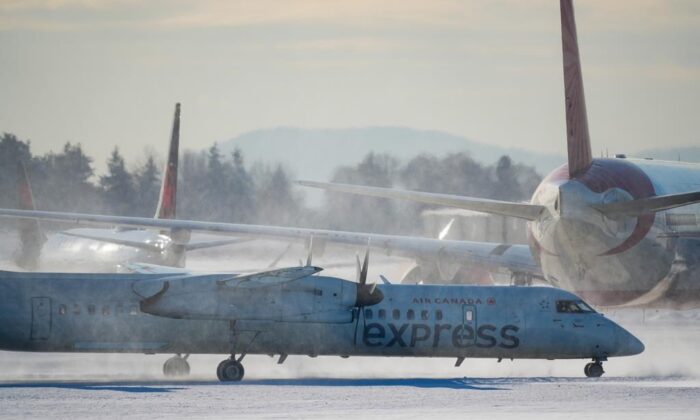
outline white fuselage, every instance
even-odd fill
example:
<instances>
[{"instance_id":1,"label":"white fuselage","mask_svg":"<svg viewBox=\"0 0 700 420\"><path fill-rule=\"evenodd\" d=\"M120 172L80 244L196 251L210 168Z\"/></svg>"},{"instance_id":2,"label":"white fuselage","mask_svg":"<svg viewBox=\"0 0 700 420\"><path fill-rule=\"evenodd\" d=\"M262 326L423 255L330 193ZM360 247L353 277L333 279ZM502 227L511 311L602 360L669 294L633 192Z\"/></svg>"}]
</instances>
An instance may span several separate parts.
<instances>
[{"instance_id":1,"label":"white fuselage","mask_svg":"<svg viewBox=\"0 0 700 420\"><path fill-rule=\"evenodd\" d=\"M533 196L532 203L547 207L542 216L530 224L532 251L540 261L543 273L551 284L571 290L596 303L605 305L626 303L644 296L672 274L677 272L680 259L689 262L673 286L685 290L681 293L668 290L668 298L676 303L696 299L699 291L697 264L691 262L698 250L687 243L700 240L700 205L695 204L635 217L610 218L590 205L700 190L700 165L687 163L619 158L615 159L595 159L592 166L580 176L570 180L566 165L554 171L544 179Z\"/></svg>"},{"instance_id":2,"label":"white fuselage","mask_svg":"<svg viewBox=\"0 0 700 420\"><path fill-rule=\"evenodd\" d=\"M170 248L172 241L170 237L151 230L135 229L124 230L91 228L79 228L57 233L49 236L42 248L39 260L40 270L47 271L85 272L87 271L115 272L121 264L137 262L171 266L180 266L184 265L177 258L173 258ZM101 237L111 240L112 242L73 236L71 234ZM144 244L143 248L117 243L121 241L125 241Z\"/></svg>"}]
</instances>

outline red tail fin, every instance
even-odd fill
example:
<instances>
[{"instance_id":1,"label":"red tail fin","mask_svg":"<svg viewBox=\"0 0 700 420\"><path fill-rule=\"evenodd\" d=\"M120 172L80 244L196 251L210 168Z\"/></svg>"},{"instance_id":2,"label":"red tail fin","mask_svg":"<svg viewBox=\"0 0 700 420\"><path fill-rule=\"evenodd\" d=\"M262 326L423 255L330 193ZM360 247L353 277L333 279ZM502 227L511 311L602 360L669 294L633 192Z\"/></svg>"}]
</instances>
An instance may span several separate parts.
<instances>
[{"instance_id":1,"label":"red tail fin","mask_svg":"<svg viewBox=\"0 0 700 420\"><path fill-rule=\"evenodd\" d=\"M567 133L568 165L570 177L574 177L587 169L592 164L592 155L589 134L583 84L574 13L572 0L560 0L563 61L563 65L565 89L565 102Z\"/></svg>"},{"instance_id":2,"label":"red tail fin","mask_svg":"<svg viewBox=\"0 0 700 420\"><path fill-rule=\"evenodd\" d=\"M28 270L34 270L37 266L42 247L46 239L38 220L33 220L27 219L18 221L18 228L21 245L15 257L15 261L19 266ZM31 186L25 165L20 161L17 166L19 202L19 208L23 210L35 210L35 208Z\"/></svg>"},{"instance_id":3,"label":"red tail fin","mask_svg":"<svg viewBox=\"0 0 700 420\"><path fill-rule=\"evenodd\" d=\"M20 161L17 165L18 186L19 200L19 208L23 210L35 210L34 202L33 197L31 186L29 182L27 173L25 165Z\"/></svg>"},{"instance_id":4,"label":"red tail fin","mask_svg":"<svg viewBox=\"0 0 700 420\"><path fill-rule=\"evenodd\" d=\"M180 103L176 104L168 155L168 159L164 170L159 200L155 216L155 218L164 219L172 219L176 217L177 176L178 170L179 142L180 114Z\"/></svg>"}]
</instances>

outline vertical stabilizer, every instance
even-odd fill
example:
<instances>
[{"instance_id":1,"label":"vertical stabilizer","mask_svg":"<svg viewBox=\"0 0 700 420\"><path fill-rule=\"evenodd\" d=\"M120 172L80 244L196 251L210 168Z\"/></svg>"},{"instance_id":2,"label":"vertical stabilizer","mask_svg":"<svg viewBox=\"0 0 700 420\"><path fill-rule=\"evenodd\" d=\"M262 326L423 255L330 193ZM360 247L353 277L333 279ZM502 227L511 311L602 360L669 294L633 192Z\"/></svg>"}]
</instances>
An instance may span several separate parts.
<instances>
[{"instance_id":1,"label":"vertical stabilizer","mask_svg":"<svg viewBox=\"0 0 700 420\"><path fill-rule=\"evenodd\" d=\"M563 61L563 67L565 90L565 103L569 176L573 177L585 171L592 164L592 155L589 134L582 76L575 21L572 0L560 0Z\"/></svg>"},{"instance_id":2,"label":"vertical stabilizer","mask_svg":"<svg viewBox=\"0 0 700 420\"><path fill-rule=\"evenodd\" d=\"M18 266L26 269L31 270L36 268L43 244L46 239L40 225L39 220L33 219L23 219L18 222L18 228L21 246L15 260ZM17 166L19 204L19 208L23 210L35 210L33 195L26 168L24 164L20 161Z\"/></svg>"},{"instance_id":3,"label":"vertical stabilizer","mask_svg":"<svg viewBox=\"0 0 700 420\"><path fill-rule=\"evenodd\" d=\"M157 208L155 218L164 219L172 219L176 217L176 207L177 185L179 147L180 111L180 104L177 103L175 109L167 162L164 170L160 194Z\"/></svg>"}]
</instances>

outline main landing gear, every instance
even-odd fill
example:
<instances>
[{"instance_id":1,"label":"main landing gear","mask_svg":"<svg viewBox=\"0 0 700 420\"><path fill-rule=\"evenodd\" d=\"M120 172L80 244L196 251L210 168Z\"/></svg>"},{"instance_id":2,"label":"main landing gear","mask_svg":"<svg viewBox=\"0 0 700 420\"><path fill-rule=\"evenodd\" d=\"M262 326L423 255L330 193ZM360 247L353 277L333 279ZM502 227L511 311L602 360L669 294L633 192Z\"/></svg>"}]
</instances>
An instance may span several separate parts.
<instances>
[{"instance_id":1,"label":"main landing gear","mask_svg":"<svg viewBox=\"0 0 700 420\"><path fill-rule=\"evenodd\" d=\"M225 382L233 382L242 380L245 372L244 368L241 362L245 355L241 355L238 359L232 354L230 358L223 361L218 365L217 370L217 376L220 381Z\"/></svg>"},{"instance_id":2,"label":"main landing gear","mask_svg":"<svg viewBox=\"0 0 700 420\"><path fill-rule=\"evenodd\" d=\"M592 378L597 378L602 376L604 372L602 364L602 360L594 359L593 362L587 364L584 368L584 372L587 377Z\"/></svg>"},{"instance_id":3,"label":"main landing gear","mask_svg":"<svg viewBox=\"0 0 700 420\"><path fill-rule=\"evenodd\" d=\"M185 355L184 357L179 354L177 354L166 361L163 366L163 372L166 377L180 377L189 375L190 371L190 367L187 361L189 354Z\"/></svg>"}]
</instances>

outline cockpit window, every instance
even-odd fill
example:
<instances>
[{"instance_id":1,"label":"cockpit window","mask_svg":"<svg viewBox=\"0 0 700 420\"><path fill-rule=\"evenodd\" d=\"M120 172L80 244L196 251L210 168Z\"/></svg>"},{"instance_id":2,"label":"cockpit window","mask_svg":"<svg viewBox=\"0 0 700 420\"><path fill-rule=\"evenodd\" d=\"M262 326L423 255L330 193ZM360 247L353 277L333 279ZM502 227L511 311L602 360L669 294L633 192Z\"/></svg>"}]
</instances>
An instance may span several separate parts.
<instances>
[{"instance_id":1,"label":"cockpit window","mask_svg":"<svg viewBox=\"0 0 700 420\"><path fill-rule=\"evenodd\" d=\"M596 312L588 305L582 301L565 300L561 300L556 302L557 312L562 313L591 313Z\"/></svg>"}]
</instances>

